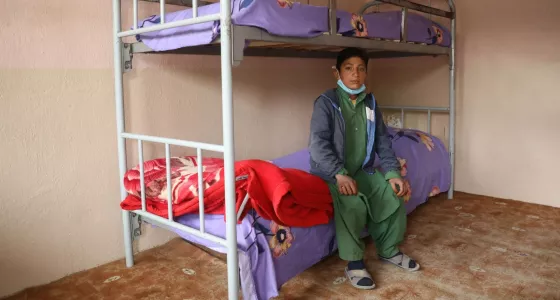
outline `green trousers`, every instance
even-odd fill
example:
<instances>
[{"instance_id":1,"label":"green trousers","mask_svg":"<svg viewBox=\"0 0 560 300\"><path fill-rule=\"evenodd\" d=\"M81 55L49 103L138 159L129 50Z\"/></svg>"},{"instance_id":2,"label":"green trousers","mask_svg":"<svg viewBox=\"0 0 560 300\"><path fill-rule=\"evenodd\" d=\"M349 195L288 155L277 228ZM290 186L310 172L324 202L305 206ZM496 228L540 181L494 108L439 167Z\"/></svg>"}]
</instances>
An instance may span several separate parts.
<instances>
[{"instance_id":1,"label":"green trousers","mask_svg":"<svg viewBox=\"0 0 560 300\"><path fill-rule=\"evenodd\" d=\"M402 198L397 197L383 175L378 172L370 175L361 170L353 177L356 181L359 192L356 196L348 196L340 194L336 184L328 184L333 198L336 233L340 258L349 261L354 261L363 259L365 247L364 241L360 238L366 227L374 240L378 254L384 257L392 257L399 251L398 246L403 240L406 227L406 212Z\"/></svg>"}]
</instances>

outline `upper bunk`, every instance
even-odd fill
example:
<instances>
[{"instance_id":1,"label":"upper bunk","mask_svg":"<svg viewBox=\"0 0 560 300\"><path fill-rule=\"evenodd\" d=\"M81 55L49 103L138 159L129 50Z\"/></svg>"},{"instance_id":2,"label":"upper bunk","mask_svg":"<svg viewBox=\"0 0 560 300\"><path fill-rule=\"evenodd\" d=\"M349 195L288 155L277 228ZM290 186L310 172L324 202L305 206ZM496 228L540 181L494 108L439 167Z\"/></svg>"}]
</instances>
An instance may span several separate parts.
<instances>
[{"instance_id":1,"label":"upper bunk","mask_svg":"<svg viewBox=\"0 0 560 300\"><path fill-rule=\"evenodd\" d=\"M358 47L366 50L371 58L449 55L452 50L454 31L422 14L454 20L455 16L453 1L449 0L450 12L404 0L388 0L372 1L363 6L359 12L353 13L336 9L336 0L328 0L329 6L316 6L288 0L231 0L232 6L231 18L233 63L239 62L246 56L290 57L309 58L334 58L341 49L348 47ZM220 4L200 1L195 1L194 7L174 12L151 16L142 20L138 20L136 28L132 28L125 36L134 33L136 40L129 49L130 53L162 53L216 55L220 55ZM388 4L400 7L399 11L366 12L370 7ZM166 0L166 4L193 5L193 0ZM181 27L171 27L171 24L181 24ZM152 2L159 2L159 0L142 0ZM200 19L195 24L194 19Z\"/></svg>"}]
</instances>

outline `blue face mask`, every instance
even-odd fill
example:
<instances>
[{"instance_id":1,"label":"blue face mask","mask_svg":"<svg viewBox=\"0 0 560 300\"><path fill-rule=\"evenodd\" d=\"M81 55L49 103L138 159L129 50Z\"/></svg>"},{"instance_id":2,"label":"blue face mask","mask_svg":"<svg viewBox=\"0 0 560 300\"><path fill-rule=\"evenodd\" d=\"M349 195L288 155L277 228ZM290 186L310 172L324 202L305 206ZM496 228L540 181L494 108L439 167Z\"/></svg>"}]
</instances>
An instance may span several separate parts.
<instances>
[{"instance_id":1,"label":"blue face mask","mask_svg":"<svg viewBox=\"0 0 560 300\"><path fill-rule=\"evenodd\" d=\"M340 78L337 83L344 91L351 95L357 95L363 92L366 88L365 84L361 84L363 85L359 88L357 89L351 89L344 85L344 84Z\"/></svg>"},{"instance_id":2,"label":"blue face mask","mask_svg":"<svg viewBox=\"0 0 560 300\"><path fill-rule=\"evenodd\" d=\"M351 89L344 85L344 84L340 78L340 76L337 69L338 78L339 78L337 82L338 86L340 87L346 92L351 95L357 95L363 92L366 88L365 84L362 84L360 88L356 89Z\"/></svg>"}]
</instances>

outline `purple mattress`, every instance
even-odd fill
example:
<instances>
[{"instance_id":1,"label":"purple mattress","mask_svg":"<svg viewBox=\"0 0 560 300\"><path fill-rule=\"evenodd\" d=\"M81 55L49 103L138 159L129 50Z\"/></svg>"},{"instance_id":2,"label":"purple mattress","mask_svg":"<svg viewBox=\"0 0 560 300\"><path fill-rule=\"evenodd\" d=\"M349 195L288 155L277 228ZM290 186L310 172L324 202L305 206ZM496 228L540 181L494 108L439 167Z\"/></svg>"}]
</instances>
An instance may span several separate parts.
<instances>
[{"instance_id":1,"label":"purple mattress","mask_svg":"<svg viewBox=\"0 0 560 300\"><path fill-rule=\"evenodd\" d=\"M244 299L267 299L277 296L279 288L287 281L333 253L337 248L335 237L334 223L308 228L284 228L264 219L253 211L237 226L237 235L240 270L240 276ZM448 190L450 185L450 167L448 151L440 140L421 131L392 129L390 127L389 132L393 142L393 147L403 167L402 175L410 182L412 192L410 200L406 205L407 214L426 201L431 195ZM303 150L272 161L280 167L309 170L309 154L307 150ZM206 215L206 232L225 238L225 223L222 215ZM222 253L228 251L224 247L179 231L175 231L186 240L203 245ZM197 214L180 216L176 221L191 227L198 228L199 219Z\"/></svg>"},{"instance_id":2,"label":"purple mattress","mask_svg":"<svg viewBox=\"0 0 560 300\"><path fill-rule=\"evenodd\" d=\"M328 31L328 8L323 6L313 6L285 0L232 0L232 21L235 25L256 27L266 31L272 35L309 38L317 36ZM346 36L377 38L396 40L400 40L400 27L402 16L399 11L367 14L362 17L343 11L337 11L338 32ZM137 39L156 51L172 50L184 47L208 44L214 41L220 34L219 21L215 21L152 32L138 35ZM439 24L419 15L411 13L408 16L408 41L420 43L435 44L448 47L450 43L450 35L448 30ZM192 9L187 9L166 14L166 22L172 22L192 18ZM219 13L220 9L219 2L199 7L199 16L209 15ZM159 16L154 15L139 22L138 28L147 27L159 24L160 20Z\"/></svg>"},{"instance_id":3,"label":"purple mattress","mask_svg":"<svg viewBox=\"0 0 560 300\"><path fill-rule=\"evenodd\" d=\"M402 13L398 11L371 13L360 16L339 10L337 14L339 21L339 27L338 32L346 36L350 36L376 38L392 40L400 40ZM451 35L448 29L440 24L429 19L421 15L413 13L408 13L407 22L407 41L416 43L433 44L446 47L450 47L451 43Z\"/></svg>"},{"instance_id":4,"label":"purple mattress","mask_svg":"<svg viewBox=\"0 0 560 300\"><path fill-rule=\"evenodd\" d=\"M314 37L328 31L328 8L324 7L308 5L282 0L232 0L232 23L236 25L258 27L274 35L296 37ZM184 47L208 44L215 40L219 35L220 31L219 21L215 21L174 28L138 35L137 39L156 51L172 50ZM166 22L172 22L192 18L192 8L180 11L166 14ZM199 16L211 15L220 12L220 3L214 3L199 7ZM160 18L154 15L140 22L138 28L147 27L159 24Z\"/></svg>"}]
</instances>

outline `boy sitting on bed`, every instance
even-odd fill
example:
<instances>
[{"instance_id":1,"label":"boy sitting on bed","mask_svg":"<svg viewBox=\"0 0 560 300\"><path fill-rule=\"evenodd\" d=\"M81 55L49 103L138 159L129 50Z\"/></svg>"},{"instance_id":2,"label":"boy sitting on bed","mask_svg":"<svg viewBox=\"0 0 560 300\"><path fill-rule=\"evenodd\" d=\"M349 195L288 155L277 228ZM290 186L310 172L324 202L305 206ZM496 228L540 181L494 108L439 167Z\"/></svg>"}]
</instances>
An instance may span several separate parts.
<instances>
[{"instance_id":1,"label":"boy sitting on bed","mask_svg":"<svg viewBox=\"0 0 560 300\"><path fill-rule=\"evenodd\" d=\"M368 57L361 49L347 48L339 53L336 63L336 72L338 79L338 88L326 91L315 102L311 120L309 144L311 172L327 181L332 195L335 214L336 237L338 242L339 256L348 263L345 273L354 287L361 289L373 289L375 284L363 261L365 245L360 238L366 227L374 240L380 258L408 271L417 271L420 265L399 250L398 245L403 241L406 225L406 213L402 197L406 194L407 187L400 176L400 165L392 148L392 143L388 136L386 127L373 95L365 93ZM378 154L384 175L374 169L375 152Z\"/></svg>"}]
</instances>

